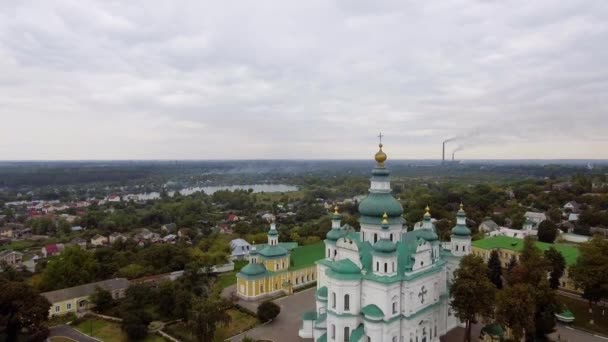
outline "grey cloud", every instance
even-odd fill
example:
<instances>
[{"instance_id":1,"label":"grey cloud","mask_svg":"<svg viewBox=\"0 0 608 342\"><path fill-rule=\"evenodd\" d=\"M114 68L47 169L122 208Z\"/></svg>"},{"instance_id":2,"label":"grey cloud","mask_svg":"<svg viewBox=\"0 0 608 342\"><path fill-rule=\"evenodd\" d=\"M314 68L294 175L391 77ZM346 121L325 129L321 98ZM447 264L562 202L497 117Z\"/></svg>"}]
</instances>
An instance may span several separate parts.
<instances>
[{"instance_id":1,"label":"grey cloud","mask_svg":"<svg viewBox=\"0 0 608 342\"><path fill-rule=\"evenodd\" d=\"M579 157L608 158L604 140L608 125L608 48L608 4L604 1L490 1L456 0L436 2L370 1L308 1L206 2L134 1L124 2L60 0L54 1L11 1L0 4L0 137L0 159L145 158L366 158L373 153L377 131L386 133L386 146L393 158L439 158L442 139L474 133L459 158L524 157L530 158Z\"/></svg>"}]
</instances>

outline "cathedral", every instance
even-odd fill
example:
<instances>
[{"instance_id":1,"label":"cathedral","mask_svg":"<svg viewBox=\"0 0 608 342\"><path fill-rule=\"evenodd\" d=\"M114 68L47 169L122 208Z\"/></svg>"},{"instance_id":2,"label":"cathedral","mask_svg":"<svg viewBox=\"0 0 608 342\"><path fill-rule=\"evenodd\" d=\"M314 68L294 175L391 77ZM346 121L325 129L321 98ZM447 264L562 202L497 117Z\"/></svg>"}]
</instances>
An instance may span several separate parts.
<instances>
[{"instance_id":1,"label":"cathedral","mask_svg":"<svg viewBox=\"0 0 608 342\"><path fill-rule=\"evenodd\" d=\"M422 222L409 232L404 226L403 209L400 203L391 195L390 172L385 166L387 155L383 152L381 143L375 157L376 164L372 171L369 193L359 206L361 228L358 233L348 226L341 224L341 217L336 207L332 220L332 227L325 239L325 257L317 262L316 310L304 313L299 336L318 342L332 341L371 342L424 342L439 341L440 337L460 324L449 307L448 285L462 257L471 252L471 234L466 225L465 213L461 204L456 224L452 230L450 242L440 242L427 206Z\"/></svg>"}]
</instances>

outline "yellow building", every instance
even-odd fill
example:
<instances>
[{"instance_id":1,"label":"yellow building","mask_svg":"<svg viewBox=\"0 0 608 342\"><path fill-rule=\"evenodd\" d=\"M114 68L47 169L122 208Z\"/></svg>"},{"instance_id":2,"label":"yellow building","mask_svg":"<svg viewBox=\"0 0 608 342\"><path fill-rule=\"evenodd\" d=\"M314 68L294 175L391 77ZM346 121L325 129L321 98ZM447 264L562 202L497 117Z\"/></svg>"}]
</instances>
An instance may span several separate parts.
<instances>
[{"instance_id":1,"label":"yellow building","mask_svg":"<svg viewBox=\"0 0 608 342\"><path fill-rule=\"evenodd\" d=\"M506 236L496 236L477 240L472 242L472 253L483 258L487 263L493 250L497 250L501 262L502 268L507 268L512 258L519 262L519 254L523 248L524 240ZM565 260L567 267L569 267L575 263L579 254L578 248L572 245L554 244L545 243L536 241L535 244L542 252L552 247L561 253ZM565 272L560 281L560 288L571 291L582 292L575 287L573 283L568 277L568 268L566 268Z\"/></svg>"},{"instance_id":2,"label":"yellow building","mask_svg":"<svg viewBox=\"0 0 608 342\"><path fill-rule=\"evenodd\" d=\"M48 299L51 304L49 312L49 317L63 315L70 313L78 313L86 311L91 307L90 297L95 291L97 287L109 291L114 299L123 298L130 283L126 278L116 278L98 282L42 293L42 295Z\"/></svg>"},{"instance_id":3,"label":"yellow building","mask_svg":"<svg viewBox=\"0 0 608 342\"><path fill-rule=\"evenodd\" d=\"M268 243L264 245L252 246L249 256L249 264L242 268L237 274L237 295L241 298L247 300L253 300L285 293L291 293L294 289L314 283L317 278L315 261L323 258L324 248L322 243L290 249L286 248L288 244L279 244L277 226L273 221L268 234Z\"/></svg>"}]
</instances>

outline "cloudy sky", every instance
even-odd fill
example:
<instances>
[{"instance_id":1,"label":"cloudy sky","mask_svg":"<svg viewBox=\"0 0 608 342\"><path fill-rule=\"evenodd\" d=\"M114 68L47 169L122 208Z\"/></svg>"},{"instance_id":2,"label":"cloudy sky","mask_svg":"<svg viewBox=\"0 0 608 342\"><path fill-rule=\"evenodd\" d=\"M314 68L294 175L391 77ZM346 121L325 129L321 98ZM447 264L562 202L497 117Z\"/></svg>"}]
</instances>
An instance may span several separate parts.
<instances>
[{"instance_id":1,"label":"cloudy sky","mask_svg":"<svg viewBox=\"0 0 608 342\"><path fill-rule=\"evenodd\" d=\"M0 159L114 159L369 158L375 152L378 132L382 130L388 158L440 158L442 140L456 135L466 138L448 145L448 152L462 144L460 158L608 158L608 0L439 1L319 0L295 1L167 1L7 0L0 3Z\"/></svg>"}]
</instances>

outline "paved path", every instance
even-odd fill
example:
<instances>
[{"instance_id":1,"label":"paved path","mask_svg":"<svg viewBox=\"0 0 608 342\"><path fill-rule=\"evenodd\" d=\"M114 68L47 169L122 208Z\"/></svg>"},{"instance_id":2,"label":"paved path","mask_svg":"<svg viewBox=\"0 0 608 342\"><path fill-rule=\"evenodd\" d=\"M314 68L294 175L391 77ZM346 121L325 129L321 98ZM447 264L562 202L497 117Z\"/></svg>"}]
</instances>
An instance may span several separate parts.
<instances>
[{"instance_id":1,"label":"paved path","mask_svg":"<svg viewBox=\"0 0 608 342\"><path fill-rule=\"evenodd\" d=\"M233 342L237 342L242 340L246 335L255 339L266 339L277 342L286 341L310 341L310 339L301 339L298 335L298 331L301 326L301 316L304 311L316 310L315 293L316 287L274 300L274 302L281 307L281 311L278 317L273 321L267 324L259 326L242 334L236 336L229 341Z\"/></svg>"},{"instance_id":2,"label":"paved path","mask_svg":"<svg viewBox=\"0 0 608 342\"><path fill-rule=\"evenodd\" d=\"M83 334L77 330L68 325L62 325L50 328L50 332L49 337L67 337L73 340L81 342L99 342L99 340L95 339Z\"/></svg>"},{"instance_id":3,"label":"paved path","mask_svg":"<svg viewBox=\"0 0 608 342\"><path fill-rule=\"evenodd\" d=\"M554 334L550 335L557 341L568 342L604 342L608 341L608 338L597 335L592 334L579 330L577 330L569 326L564 325L558 323L556 326L557 330Z\"/></svg>"}]
</instances>

